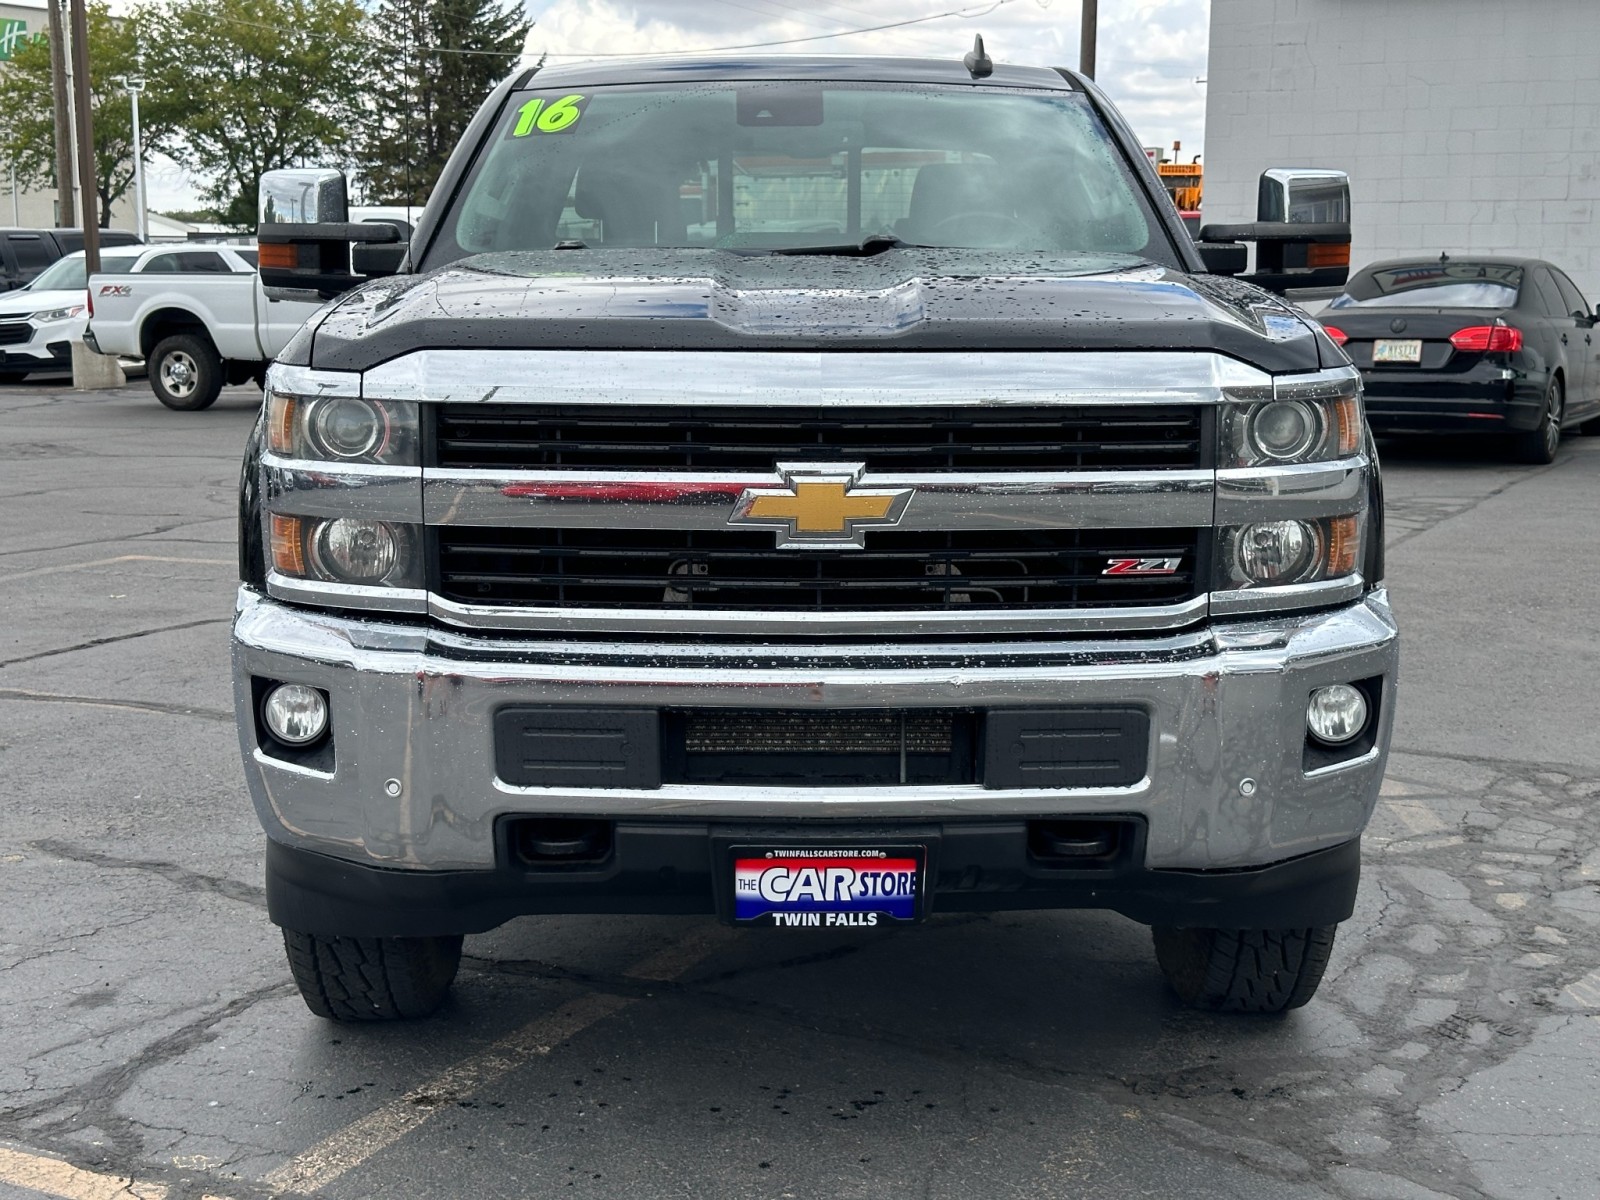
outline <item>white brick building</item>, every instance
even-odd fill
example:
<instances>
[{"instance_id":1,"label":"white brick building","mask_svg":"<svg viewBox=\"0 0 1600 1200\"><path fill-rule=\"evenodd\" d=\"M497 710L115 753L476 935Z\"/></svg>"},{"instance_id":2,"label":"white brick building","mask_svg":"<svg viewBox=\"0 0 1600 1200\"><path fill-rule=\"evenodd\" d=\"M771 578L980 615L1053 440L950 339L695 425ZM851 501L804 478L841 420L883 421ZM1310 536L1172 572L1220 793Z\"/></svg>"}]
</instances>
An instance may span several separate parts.
<instances>
[{"instance_id":1,"label":"white brick building","mask_svg":"<svg viewBox=\"0 0 1600 1200\"><path fill-rule=\"evenodd\" d=\"M1592 303L1600 301L1600 0L1212 0L1207 95L1204 215L1208 223L1254 219L1257 175L1270 166L1317 166L1349 171L1353 205L1353 266L1396 255L1491 252L1540 256L1566 268Z\"/></svg>"}]
</instances>

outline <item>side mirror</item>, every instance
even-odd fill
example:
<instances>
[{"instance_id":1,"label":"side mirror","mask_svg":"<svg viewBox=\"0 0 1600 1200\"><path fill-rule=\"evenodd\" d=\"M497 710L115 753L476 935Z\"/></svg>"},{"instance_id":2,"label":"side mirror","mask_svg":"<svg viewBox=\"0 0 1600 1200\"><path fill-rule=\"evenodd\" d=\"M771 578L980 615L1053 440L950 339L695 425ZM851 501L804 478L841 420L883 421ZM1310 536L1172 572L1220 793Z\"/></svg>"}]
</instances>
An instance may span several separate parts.
<instances>
[{"instance_id":1,"label":"side mirror","mask_svg":"<svg viewBox=\"0 0 1600 1200\"><path fill-rule=\"evenodd\" d=\"M353 264L352 246L369 244L390 245L404 242L399 230L389 223L350 223L346 181L341 171L309 169L288 169L264 173L260 183L258 242L258 271L266 294L273 299L330 299L379 274L360 271Z\"/></svg>"},{"instance_id":2,"label":"side mirror","mask_svg":"<svg viewBox=\"0 0 1600 1200\"><path fill-rule=\"evenodd\" d=\"M259 224L300 224L343 223L349 220L346 178L341 171L323 169L285 169L266 172L260 179L258 191Z\"/></svg>"},{"instance_id":3,"label":"side mirror","mask_svg":"<svg viewBox=\"0 0 1600 1200\"><path fill-rule=\"evenodd\" d=\"M1280 168L1264 172L1259 181L1257 219L1255 223L1205 226L1201 229L1200 242L1255 242L1257 249L1255 273L1243 277L1265 289L1282 294L1291 289L1340 288L1348 281L1350 260L1350 203L1348 175L1342 171Z\"/></svg>"},{"instance_id":4,"label":"side mirror","mask_svg":"<svg viewBox=\"0 0 1600 1200\"><path fill-rule=\"evenodd\" d=\"M1236 242L1217 241L1219 242L1198 242L1197 248L1209 274L1236 276L1246 272L1248 265L1248 251L1245 245Z\"/></svg>"}]
</instances>

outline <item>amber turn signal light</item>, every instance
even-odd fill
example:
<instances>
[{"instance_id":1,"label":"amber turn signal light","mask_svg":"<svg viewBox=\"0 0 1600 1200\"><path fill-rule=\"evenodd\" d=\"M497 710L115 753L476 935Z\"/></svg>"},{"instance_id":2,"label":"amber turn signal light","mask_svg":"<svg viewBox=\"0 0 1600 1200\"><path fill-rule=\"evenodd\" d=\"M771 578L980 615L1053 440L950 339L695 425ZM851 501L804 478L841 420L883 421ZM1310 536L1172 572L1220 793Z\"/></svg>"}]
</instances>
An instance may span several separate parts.
<instances>
[{"instance_id":1,"label":"amber turn signal light","mask_svg":"<svg viewBox=\"0 0 1600 1200\"><path fill-rule=\"evenodd\" d=\"M300 517L272 514L271 519L271 552L274 569L281 574L293 577L305 577L306 568L302 522Z\"/></svg>"},{"instance_id":2,"label":"amber turn signal light","mask_svg":"<svg viewBox=\"0 0 1600 1200\"><path fill-rule=\"evenodd\" d=\"M1312 268L1348 267L1350 263L1350 243L1312 243L1307 248L1307 265Z\"/></svg>"},{"instance_id":3,"label":"amber turn signal light","mask_svg":"<svg viewBox=\"0 0 1600 1200\"><path fill-rule=\"evenodd\" d=\"M298 247L290 243L263 243L258 244L258 267L285 269L295 269L300 265Z\"/></svg>"}]
</instances>

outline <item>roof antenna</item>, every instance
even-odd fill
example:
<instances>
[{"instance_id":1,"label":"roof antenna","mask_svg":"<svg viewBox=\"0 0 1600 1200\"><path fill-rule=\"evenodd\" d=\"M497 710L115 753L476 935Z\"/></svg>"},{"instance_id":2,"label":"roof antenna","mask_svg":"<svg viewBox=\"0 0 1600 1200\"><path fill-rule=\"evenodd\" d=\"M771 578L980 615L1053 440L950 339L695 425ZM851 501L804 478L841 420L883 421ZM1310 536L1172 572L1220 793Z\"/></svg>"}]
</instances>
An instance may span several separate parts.
<instances>
[{"instance_id":1,"label":"roof antenna","mask_svg":"<svg viewBox=\"0 0 1600 1200\"><path fill-rule=\"evenodd\" d=\"M1449 261L1449 257L1447 252L1441 252L1439 261L1441 265L1447 264Z\"/></svg>"},{"instance_id":2,"label":"roof antenna","mask_svg":"<svg viewBox=\"0 0 1600 1200\"><path fill-rule=\"evenodd\" d=\"M973 78L982 78L992 75L994 68L993 60L986 54L981 34L975 35L973 49L963 57L963 64Z\"/></svg>"}]
</instances>

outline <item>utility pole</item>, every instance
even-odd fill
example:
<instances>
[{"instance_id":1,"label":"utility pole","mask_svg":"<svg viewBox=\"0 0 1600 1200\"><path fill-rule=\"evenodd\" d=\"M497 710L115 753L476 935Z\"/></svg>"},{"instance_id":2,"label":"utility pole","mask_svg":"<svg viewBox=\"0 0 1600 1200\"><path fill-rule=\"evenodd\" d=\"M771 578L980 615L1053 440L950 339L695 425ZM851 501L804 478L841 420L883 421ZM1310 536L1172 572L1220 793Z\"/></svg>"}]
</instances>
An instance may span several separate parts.
<instances>
[{"instance_id":1,"label":"utility pole","mask_svg":"<svg viewBox=\"0 0 1600 1200\"><path fill-rule=\"evenodd\" d=\"M88 38L85 0L70 0L70 11L78 168L83 215L85 265L87 274L97 273L100 268L99 249L99 207L93 139Z\"/></svg>"},{"instance_id":2,"label":"utility pole","mask_svg":"<svg viewBox=\"0 0 1600 1200\"><path fill-rule=\"evenodd\" d=\"M1091 79L1095 78L1096 66L1097 21L1098 0L1082 0L1082 22L1080 42L1080 73Z\"/></svg>"},{"instance_id":3,"label":"utility pole","mask_svg":"<svg viewBox=\"0 0 1600 1200\"><path fill-rule=\"evenodd\" d=\"M47 0L49 37L52 60L52 77L56 162L56 181L58 193L57 227L70 227L76 224L73 194L75 176L72 147L72 130L69 115L66 44L59 0Z\"/></svg>"},{"instance_id":4,"label":"utility pole","mask_svg":"<svg viewBox=\"0 0 1600 1200\"><path fill-rule=\"evenodd\" d=\"M93 146L89 48L85 0L70 0L71 50L75 102L74 109L86 276L91 277L100 271L99 198L97 183L97 167ZM121 386L126 380L117 360L91 351L80 338L72 341L72 365L74 389L81 390Z\"/></svg>"}]
</instances>

